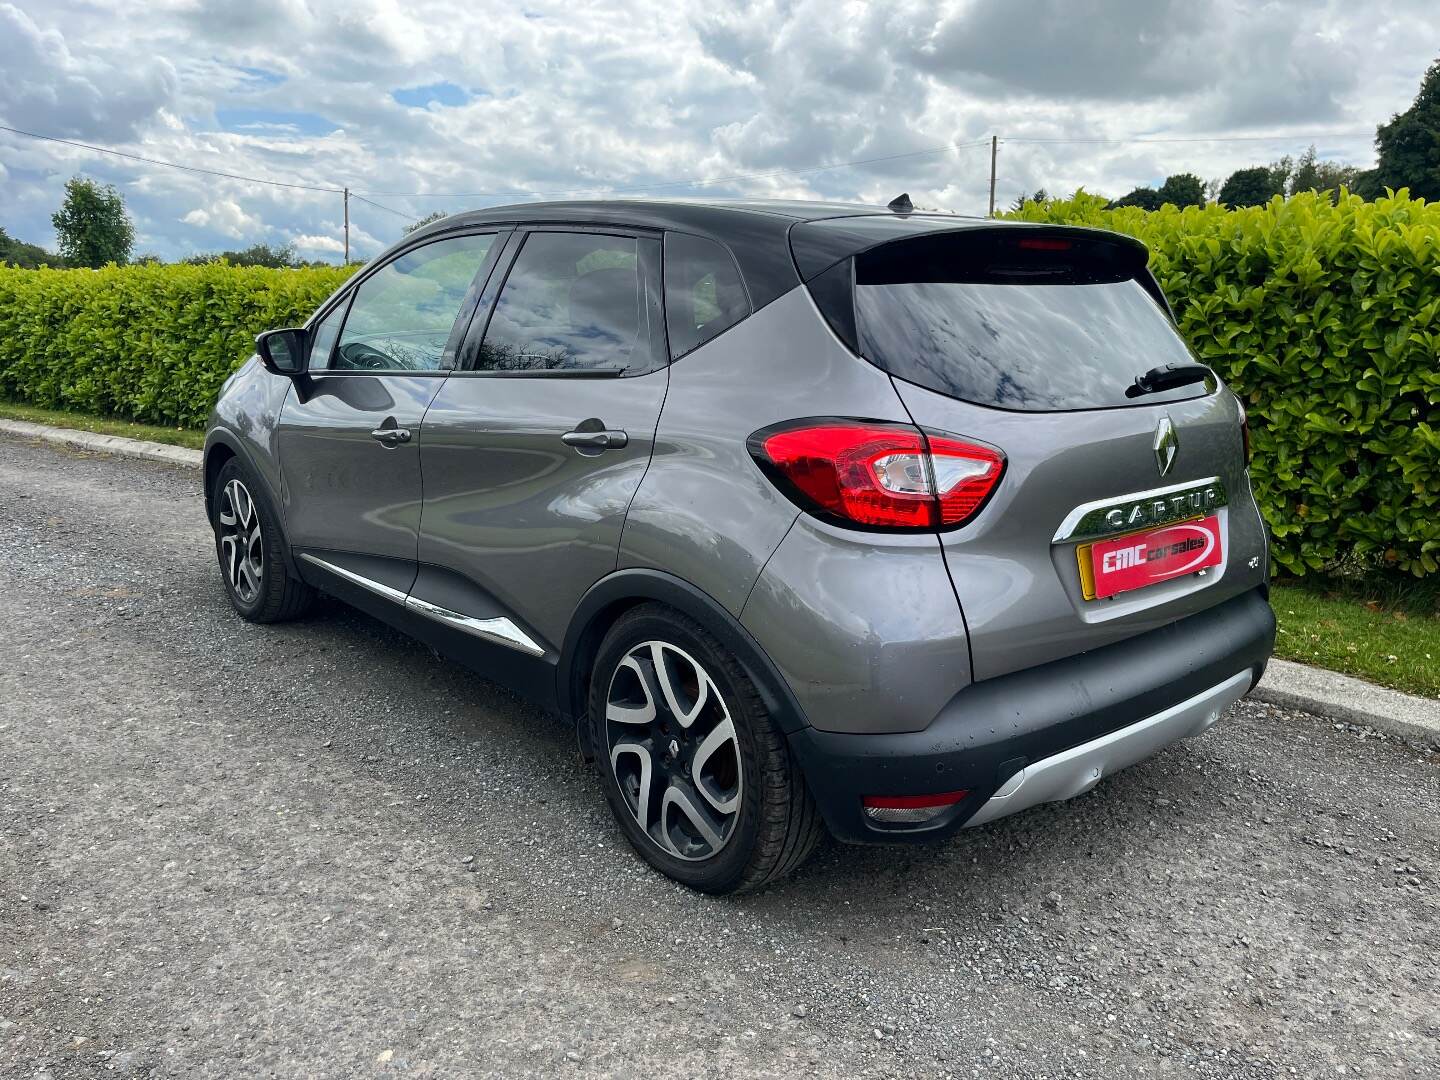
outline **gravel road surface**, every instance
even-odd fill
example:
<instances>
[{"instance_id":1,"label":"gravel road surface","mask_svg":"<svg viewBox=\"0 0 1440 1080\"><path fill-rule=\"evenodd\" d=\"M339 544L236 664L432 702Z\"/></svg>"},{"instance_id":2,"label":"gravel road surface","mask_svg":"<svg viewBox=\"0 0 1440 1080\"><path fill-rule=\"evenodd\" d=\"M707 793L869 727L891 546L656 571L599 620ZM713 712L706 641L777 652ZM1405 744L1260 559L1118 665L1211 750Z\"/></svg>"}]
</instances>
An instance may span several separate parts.
<instances>
[{"instance_id":1,"label":"gravel road surface","mask_svg":"<svg viewBox=\"0 0 1440 1080\"><path fill-rule=\"evenodd\" d=\"M475 1075L1151 1077L1440 1076L1440 760L1322 719L1242 702L1214 731L1114 777L1074 803L1044 807L924 849L823 848L798 875L759 895L721 901L691 894L648 871L629 852L564 730L512 697L365 617L332 603L299 625L253 628L232 615L223 597L194 470L91 456L0 437L0 1076L471 1076Z\"/></svg>"}]
</instances>

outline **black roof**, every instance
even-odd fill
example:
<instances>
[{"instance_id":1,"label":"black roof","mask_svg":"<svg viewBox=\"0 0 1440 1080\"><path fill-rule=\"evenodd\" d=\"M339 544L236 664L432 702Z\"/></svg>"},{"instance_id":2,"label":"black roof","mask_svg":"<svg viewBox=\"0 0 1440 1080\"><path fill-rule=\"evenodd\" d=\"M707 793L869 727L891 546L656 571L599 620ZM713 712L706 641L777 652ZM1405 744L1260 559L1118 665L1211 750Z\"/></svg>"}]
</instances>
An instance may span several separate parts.
<instances>
[{"instance_id":1,"label":"black roof","mask_svg":"<svg viewBox=\"0 0 1440 1080\"><path fill-rule=\"evenodd\" d=\"M701 231L717 221L754 217L781 233L798 221L874 215L895 216L886 207L856 203L789 200L737 199L642 199L618 198L608 199L529 202L501 205L464 212L442 219L445 224L568 222L588 222L665 229L695 228ZM935 215L954 220L953 215Z\"/></svg>"},{"instance_id":2,"label":"black roof","mask_svg":"<svg viewBox=\"0 0 1440 1080\"><path fill-rule=\"evenodd\" d=\"M449 215L405 238L408 243L457 228L479 225L561 224L605 225L686 232L705 236L726 245L736 258L757 309L845 257L887 241L925 233L1031 224L938 213L894 213L888 207L854 203L788 200L614 199L516 203Z\"/></svg>"}]
</instances>

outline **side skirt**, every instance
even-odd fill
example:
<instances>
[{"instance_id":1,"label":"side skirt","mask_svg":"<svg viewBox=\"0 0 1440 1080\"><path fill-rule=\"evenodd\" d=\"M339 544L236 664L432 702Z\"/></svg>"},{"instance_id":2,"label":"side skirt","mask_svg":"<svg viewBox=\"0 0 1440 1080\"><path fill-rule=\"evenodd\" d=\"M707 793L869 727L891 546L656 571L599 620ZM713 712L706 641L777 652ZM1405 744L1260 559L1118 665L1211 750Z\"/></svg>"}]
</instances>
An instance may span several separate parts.
<instances>
[{"instance_id":1,"label":"side skirt","mask_svg":"<svg viewBox=\"0 0 1440 1080\"><path fill-rule=\"evenodd\" d=\"M396 566L379 566L380 560L327 551L296 553L305 578L311 584L420 641L485 678L512 691L546 711L556 711L556 652L546 648L512 618L495 610L493 600L486 606L478 589L454 581L452 575L432 567L421 567L418 575L402 574Z\"/></svg>"}]
</instances>

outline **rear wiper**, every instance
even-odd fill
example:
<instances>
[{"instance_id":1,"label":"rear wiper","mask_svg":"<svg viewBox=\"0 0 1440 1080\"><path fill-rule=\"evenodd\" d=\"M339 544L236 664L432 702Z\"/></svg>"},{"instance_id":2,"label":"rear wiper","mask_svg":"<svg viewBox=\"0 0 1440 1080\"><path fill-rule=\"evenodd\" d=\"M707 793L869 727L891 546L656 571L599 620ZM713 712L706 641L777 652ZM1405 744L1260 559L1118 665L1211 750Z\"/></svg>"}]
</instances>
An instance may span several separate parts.
<instances>
[{"instance_id":1,"label":"rear wiper","mask_svg":"<svg viewBox=\"0 0 1440 1080\"><path fill-rule=\"evenodd\" d=\"M1209 379L1213 374L1209 368L1200 364L1168 364L1153 368L1136 378L1133 384L1126 389L1125 394L1128 398L1165 391Z\"/></svg>"}]
</instances>

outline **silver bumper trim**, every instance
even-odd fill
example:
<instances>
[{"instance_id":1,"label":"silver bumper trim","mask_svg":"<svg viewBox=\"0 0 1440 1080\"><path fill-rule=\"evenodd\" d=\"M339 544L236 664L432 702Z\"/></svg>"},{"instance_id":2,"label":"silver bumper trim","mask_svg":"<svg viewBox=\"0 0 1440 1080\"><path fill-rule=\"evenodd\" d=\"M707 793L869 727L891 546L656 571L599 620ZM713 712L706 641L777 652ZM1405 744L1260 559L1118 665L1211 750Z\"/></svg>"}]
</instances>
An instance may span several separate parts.
<instances>
[{"instance_id":1,"label":"silver bumper trim","mask_svg":"<svg viewBox=\"0 0 1440 1080\"><path fill-rule=\"evenodd\" d=\"M1031 764L1011 779L966 822L967 827L980 825L1043 803L1066 800L1091 790L1103 776L1127 767L1180 740L1205 732L1229 706L1244 696L1254 675L1247 669L1171 708L1096 739Z\"/></svg>"},{"instance_id":2,"label":"silver bumper trim","mask_svg":"<svg viewBox=\"0 0 1440 1080\"><path fill-rule=\"evenodd\" d=\"M302 551L298 557L351 583L384 598L403 605L407 597L406 593L308 553Z\"/></svg>"},{"instance_id":3,"label":"silver bumper trim","mask_svg":"<svg viewBox=\"0 0 1440 1080\"><path fill-rule=\"evenodd\" d=\"M545 650L507 618L477 619L428 602L411 595L404 602L408 609L485 640L512 648L533 656L543 656Z\"/></svg>"}]
</instances>

